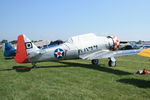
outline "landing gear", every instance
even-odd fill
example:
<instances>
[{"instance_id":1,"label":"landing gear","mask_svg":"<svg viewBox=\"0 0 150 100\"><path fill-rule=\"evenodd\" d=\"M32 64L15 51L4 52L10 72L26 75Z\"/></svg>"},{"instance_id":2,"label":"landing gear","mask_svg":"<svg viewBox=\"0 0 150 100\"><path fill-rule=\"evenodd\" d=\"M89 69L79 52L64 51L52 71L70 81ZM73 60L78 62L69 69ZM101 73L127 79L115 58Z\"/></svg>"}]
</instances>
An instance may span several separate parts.
<instances>
[{"instance_id":1,"label":"landing gear","mask_svg":"<svg viewBox=\"0 0 150 100\"><path fill-rule=\"evenodd\" d=\"M99 61L98 59L94 59L91 61L93 65L98 65Z\"/></svg>"},{"instance_id":2,"label":"landing gear","mask_svg":"<svg viewBox=\"0 0 150 100\"><path fill-rule=\"evenodd\" d=\"M108 63L109 66L111 67L115 67L116 65L116 59L114 57L110 57L112 58L108 58L110 59Z\"/></svg>"},{"instance_id":3,"label":"landing gear","mask_svg":"<svg viewBox=\"0 0 150 100\"><path fill-rule=\"evenodd\" d=\"M116 65L116 59L113 57L109 58L109 60L108 65L111 67L115 67ZM94 59L90 61L92 62L91 63L94 65L98 65L99 61L98 59Z\"/></svg>"},{"instance_id":4,"label":"landing gear","mask_svg":"<svg viewBox=\"0 0 150 100\"><path fill-rule=\"evenodd\" d=\"M32 63L32 68L36 68L36 66L37 68L36 63Z\"/></svg>"}]
</instances>

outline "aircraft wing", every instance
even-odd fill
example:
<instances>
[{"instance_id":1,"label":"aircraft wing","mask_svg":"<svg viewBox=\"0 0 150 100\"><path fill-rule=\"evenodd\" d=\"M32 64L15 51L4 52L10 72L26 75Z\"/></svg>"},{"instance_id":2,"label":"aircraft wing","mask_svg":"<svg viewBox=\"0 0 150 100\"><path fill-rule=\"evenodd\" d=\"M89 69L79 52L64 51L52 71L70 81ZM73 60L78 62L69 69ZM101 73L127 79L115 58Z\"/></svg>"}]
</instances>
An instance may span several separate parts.
<instances>
[{"instance_id":1,"label":"aircraft wing","mask_svg":"<svg viewBox=\"0 0 150 100\"><path fill-rule=\"evenodd\" d=\"M107 58L121 56L135 55L136 54L143 50L143 47L139 49L129 50L122 50L116 51L104 50L98 51L91 53L85 54L78 56L82 59L85 59L90 60L94 59Z\"/></svg>"},{"instance_id":2,"label":"aircraft wing","mask_svg":"<svg viewBox=\"0 0 150 100\"><path fill-rule=\"evenodd\" d=\"M146 49L138 53L138 55L145 56L146 57L150 57L150 48Z\"/></svg>"}]
</instances>

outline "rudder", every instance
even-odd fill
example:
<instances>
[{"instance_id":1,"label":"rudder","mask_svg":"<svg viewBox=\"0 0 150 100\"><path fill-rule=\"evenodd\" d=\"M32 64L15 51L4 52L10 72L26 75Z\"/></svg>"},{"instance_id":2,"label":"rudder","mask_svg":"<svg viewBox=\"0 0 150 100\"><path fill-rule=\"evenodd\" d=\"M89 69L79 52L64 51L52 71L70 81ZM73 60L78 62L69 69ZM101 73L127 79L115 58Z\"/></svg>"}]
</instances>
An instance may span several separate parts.
<instances>
[{"instance_id":1,"label":"rudder","mask_svg":"<svg viewBox=\"0 0 150 100\"><path fill-rule=\"evenodd\" d=\"M24 39L24 35L22 34L18 36L17 47L16 54L16 58L15 59L17 63L28 63L29 61L28 60L28 56L27 55L25 43Z\"/></svg>"}]
</instances>

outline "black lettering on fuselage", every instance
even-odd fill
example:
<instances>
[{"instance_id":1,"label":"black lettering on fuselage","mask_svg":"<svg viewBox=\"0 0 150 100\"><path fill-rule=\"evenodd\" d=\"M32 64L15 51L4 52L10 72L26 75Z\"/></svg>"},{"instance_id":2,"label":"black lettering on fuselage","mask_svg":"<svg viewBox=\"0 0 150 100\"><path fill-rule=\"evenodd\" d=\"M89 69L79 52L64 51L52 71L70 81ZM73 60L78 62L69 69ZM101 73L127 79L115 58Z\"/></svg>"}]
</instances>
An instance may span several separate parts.
<instances>
[{"instance_id":1,"label":"black lettering on fuselage","mask_svg":"<svg viewBox=\"0 0 150 100\"><path fill-rule=\"evenodd\" d=\"M94 45L86 48L80 49L78 51L79 54L83 54L89 52L94 51L98 49L98 45Z\"/></svg>"}]
</instances>

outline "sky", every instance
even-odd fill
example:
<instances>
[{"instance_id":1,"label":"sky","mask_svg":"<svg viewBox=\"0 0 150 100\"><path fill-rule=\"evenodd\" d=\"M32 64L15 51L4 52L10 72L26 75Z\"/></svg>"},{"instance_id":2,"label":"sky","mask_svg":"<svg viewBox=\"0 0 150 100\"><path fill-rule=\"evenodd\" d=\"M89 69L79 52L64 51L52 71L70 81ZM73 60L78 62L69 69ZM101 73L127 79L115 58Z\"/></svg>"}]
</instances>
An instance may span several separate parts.
<instances>
[{"instance_id":1,"label":"sky","mask_svg":"<svg viewBox=\"0 0 150 100\"><path fill-rule=\"evenodd\" d=\"M146 41L150 40L150 0L0 0L0 40L4 39L11 40L16 40L19 34L24 34L32 40L58 40L56 39L66 40L72 36L88 33L94 33L99 36L106 36L113 35L117 36L121 40L146 40Z\"/></svg>"}]
</instances>

